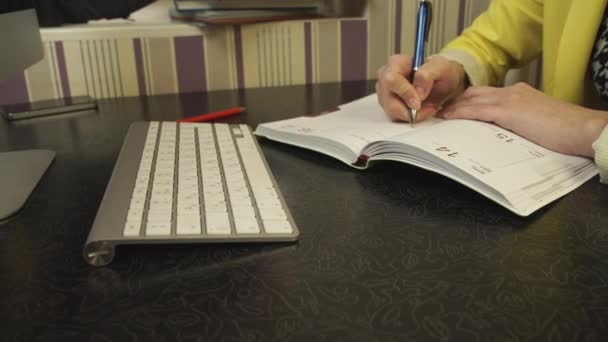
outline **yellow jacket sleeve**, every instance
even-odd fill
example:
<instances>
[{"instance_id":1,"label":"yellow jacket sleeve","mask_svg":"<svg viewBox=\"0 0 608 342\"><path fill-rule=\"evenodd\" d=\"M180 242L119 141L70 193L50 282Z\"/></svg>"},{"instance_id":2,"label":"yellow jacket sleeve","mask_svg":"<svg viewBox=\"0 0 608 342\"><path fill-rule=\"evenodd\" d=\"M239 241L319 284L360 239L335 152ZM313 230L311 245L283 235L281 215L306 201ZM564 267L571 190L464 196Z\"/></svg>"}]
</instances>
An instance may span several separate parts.
<instances>
[{"instance_id":1,"label":"yellow jacket sleeve","mask_svg":"<svg viewBox=\"0 0 608 342\"><path fill-rule=\"evenodd\" d=\"M494 0L490 5L487 11L478 17L471 26L467 29L457 38L446 46L442 52L451 52L448 50L461 50L474 58L479 65L483 65L485 70L485 79L488 85L498 85L503 82L505 75L509 69L524 65L540 55L542 51L543 23L543 0Z\"/></svg>"}]
</instances>

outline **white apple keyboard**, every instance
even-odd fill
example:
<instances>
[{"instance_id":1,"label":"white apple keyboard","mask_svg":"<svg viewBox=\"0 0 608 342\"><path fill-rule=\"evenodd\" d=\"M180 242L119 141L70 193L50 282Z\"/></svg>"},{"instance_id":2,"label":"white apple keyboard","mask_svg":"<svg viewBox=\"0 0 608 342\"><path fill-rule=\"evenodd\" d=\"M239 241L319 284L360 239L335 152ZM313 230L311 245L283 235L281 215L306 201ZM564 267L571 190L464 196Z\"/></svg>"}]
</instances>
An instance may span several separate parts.
<instances>
[{"instance_id":1,"label":"white apple keyboard","mask_svg":"<svg viewBox=\"0 0 608 342\"><path fill-rule=\"evenodd\" d=\"M84 248L85 261L97 266L106 265L114 259L116 245L132 244L199 243L257 242L281 242L298 240L299 232L253 134L248 125L238 125L202 123L141 122L131 125Z\"/></svg>"}]
</instances>

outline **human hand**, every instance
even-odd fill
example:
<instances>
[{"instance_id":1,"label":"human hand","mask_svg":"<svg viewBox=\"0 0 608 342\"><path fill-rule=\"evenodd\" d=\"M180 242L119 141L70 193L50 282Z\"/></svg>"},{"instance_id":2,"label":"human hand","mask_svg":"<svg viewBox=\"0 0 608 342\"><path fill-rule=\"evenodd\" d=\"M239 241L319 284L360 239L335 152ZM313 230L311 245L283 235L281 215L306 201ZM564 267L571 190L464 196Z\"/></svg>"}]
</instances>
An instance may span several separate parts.
<instances>
[{"instance_id":1,"label":"human hand","mask_svg":"<svg viewBox=\"0 0 608 342\"><path fill-rule=\"evenodd\" d=\"M435 56L427 60L415 74L413 84L409 82L412 66L412 57L404 55L395 55L389 58L389 63L378 70L378 80L376 84L376 90L380 104L388 115L398 120L409 121L408 112L410 108L418 110L416 121L421 121L429 117L439 110L444 103L462 93L465 88L465 76L464 69L461 64L451 61L441 56Z\"/></svg>"},{"instance_id":2,"label":"human hand","mask_svg":"<svg viewBox=\"0 0 608 342\"><path fill-rule=\"evenodd\" d=\"M608 123L608 113L589 109L553 98L534 88L524 83L519 83L512 86L502 88L486 87L470 87L461 95L444 108L440 114L447 119L468 119L492 122L525 138L549 149L566 154L593 157L594 153L591 145L599 136Z\"/></svg>"}]
</instances>

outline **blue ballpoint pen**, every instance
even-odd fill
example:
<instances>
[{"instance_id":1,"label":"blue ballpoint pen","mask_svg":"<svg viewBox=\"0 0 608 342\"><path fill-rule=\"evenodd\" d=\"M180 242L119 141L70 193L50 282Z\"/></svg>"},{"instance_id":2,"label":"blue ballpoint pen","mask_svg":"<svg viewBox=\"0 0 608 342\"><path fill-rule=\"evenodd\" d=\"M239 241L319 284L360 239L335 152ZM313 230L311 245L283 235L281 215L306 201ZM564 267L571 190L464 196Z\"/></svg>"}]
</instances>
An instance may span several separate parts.
<instances>
[{"instance_id":1,"label":"blue ballpoint pen","mask_svg":"<svg viewBox=\"0 0 608 342\"><path fill-rule=\"evenodd\" d=\"M413 84L415 72L421 67L424 62L425 54L425 45L428 39L432 18L432 3L428 0L421 0L419 6L417 16L416 37L411 76L411 80ZM410 109L409 114L410 121L412 128L415 122L417 111L416 109Z\"/></svg>"}]
</instances>

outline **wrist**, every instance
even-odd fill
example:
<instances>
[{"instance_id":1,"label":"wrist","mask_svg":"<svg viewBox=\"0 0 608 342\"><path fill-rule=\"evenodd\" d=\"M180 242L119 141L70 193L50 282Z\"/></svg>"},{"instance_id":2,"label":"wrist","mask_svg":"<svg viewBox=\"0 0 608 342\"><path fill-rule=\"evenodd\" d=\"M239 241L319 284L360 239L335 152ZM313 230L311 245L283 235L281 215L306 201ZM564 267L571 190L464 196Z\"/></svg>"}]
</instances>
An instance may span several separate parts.
<instances>
[{"instance_id":1,"label":"wrist","mask_svg":"<svg viewBox=\"0 0 608 342\"><path fill-rule=\"evenodd\" d=\"M591 157L595 157L595 152L593 147L593 143L598 139L608 124L608 114L604 112L592 110L592 115L590 115L583 126L583 131L581 136L584 137L583 146L583 152L585 156Z\"/></svg>"},{"instance_id":2,"label":"wrist","mask_svg":"<svg viewBox=\"0 0 608 342\"><path fill-rule=\"evenodd\" d=\"M459 62L451 60L449 63L452 64L454 68L457 75L458 82L457 91L457 95L459 95L463 93L467 88L471 86L470 80L465 70L464 65Z\"/></svg>"},{"instance_id":3,"label":"wrist","mask_svg":"<svg viewBox=\"0 0 608 342\"><path fill-rule=\"evenodd\" d=\"M458 63L463 66L471 86L479 86L490 85L486 68L487 66L467 51L458 49L444 49L437 55Z\"/></svg>"}]
</instances>

